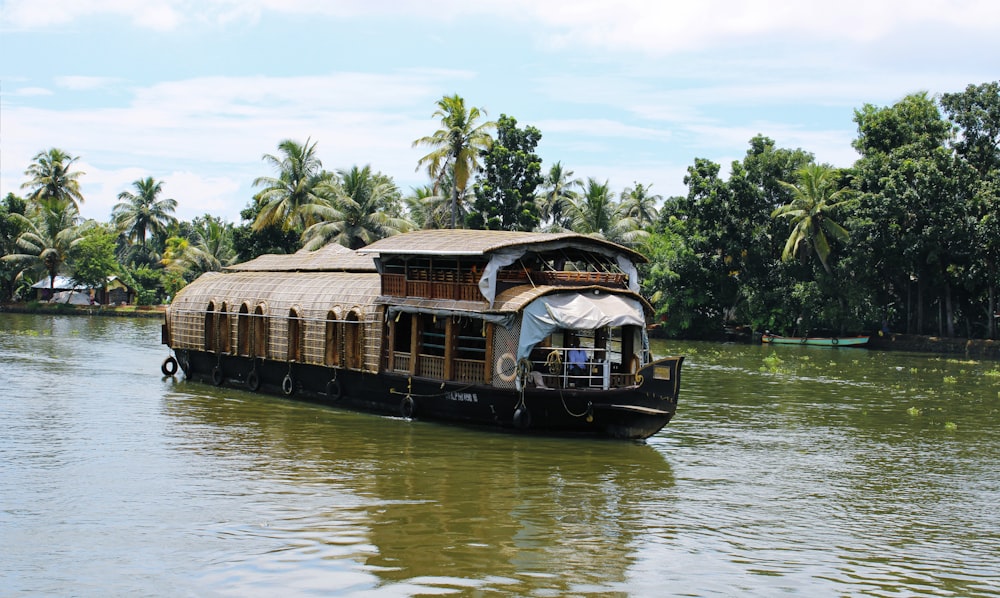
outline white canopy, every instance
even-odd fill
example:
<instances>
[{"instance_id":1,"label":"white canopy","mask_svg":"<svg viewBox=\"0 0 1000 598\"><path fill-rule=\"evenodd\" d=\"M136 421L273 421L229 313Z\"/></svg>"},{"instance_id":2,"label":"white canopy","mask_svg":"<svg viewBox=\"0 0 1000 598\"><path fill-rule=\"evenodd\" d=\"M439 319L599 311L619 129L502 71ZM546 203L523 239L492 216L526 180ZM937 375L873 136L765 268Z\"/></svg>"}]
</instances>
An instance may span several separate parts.
<instances>
[{"instance_id":1,"label":"white canopy","mask_svg":"<svg viewBox=\"0 0 1000 598\"><path fill-rule=\"evenodd\" d=\"M558 329L577 330L592 330L608 326L622 326L626 325L645 326L645 319L642 304L636 299L615 294L603 294L563 293L543 296L532 302L524 309L517 356L518 360L527 356L535 345Z\"/></svg>"}]
</instances>

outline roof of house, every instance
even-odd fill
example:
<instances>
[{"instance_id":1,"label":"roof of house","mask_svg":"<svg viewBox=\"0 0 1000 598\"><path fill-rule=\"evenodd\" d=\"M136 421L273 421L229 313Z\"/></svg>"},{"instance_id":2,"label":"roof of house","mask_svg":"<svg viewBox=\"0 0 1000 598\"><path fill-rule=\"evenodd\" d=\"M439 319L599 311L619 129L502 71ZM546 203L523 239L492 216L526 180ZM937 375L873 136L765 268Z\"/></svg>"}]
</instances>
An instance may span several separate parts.
<instances>
[{"instance_id":1,"label":"roof of house","mask_svg":"<svg viewBox=\"0 0 1000 598\"><path fill-rule=\"evenodd\" d=\"M358 254L397 254L422 255L479 256L510 247L537 246L541 251L551 247L562 247L571 246L586 249L601 249L607 252L624 254L636 262L646 262L646 258L636 251L601 238L573 233L554 233L451 229L433 229L389 236L357 250Z\"/></svg>"},{"instance_id":2,"label":"roof of house","mask_svg":"<svg viewBox=\"0 0 1000 598\"><path fill-rule=\"evenodd\" d=\"M57 275L53 283L47 275L30 287L37 289L46 289L53 288L56 290L81 290L89 288L88 286L75 281L72 277Z\"/></svg>"}]
</instances>

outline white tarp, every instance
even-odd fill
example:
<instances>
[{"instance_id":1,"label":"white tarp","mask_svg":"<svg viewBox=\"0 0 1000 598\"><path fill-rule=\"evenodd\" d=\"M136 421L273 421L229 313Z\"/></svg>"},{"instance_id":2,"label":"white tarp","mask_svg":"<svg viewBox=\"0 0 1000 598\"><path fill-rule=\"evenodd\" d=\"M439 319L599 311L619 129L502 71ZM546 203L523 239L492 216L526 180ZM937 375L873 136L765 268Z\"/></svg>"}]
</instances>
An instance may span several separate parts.
<instances>
[{"instance_id":1,"label":"white tarp","mask_svg":"<svg viewBox=\"0 0 1000 598\"><path fill-rule=\"evenodd\" d=\"M73 291L62 291L54 294L51 300L48 302L75 305L90 305L94 304L91 300L89 292Z\"/></svg>"},{"instance_id":2,"label":"white tarp","mask_svg":"<svg viewBox=\"0 0 1000 598\"><path fill-rule=\"evenodd\" d=\"M646 326L642 304L636 299L614 294L563 293L544 296L532 302L524 309L518 349L517 360L527 357L534 346L558 329L577 330L592 330L608 326L620 327L625 325Z\"/></svg>"}]
</instances>

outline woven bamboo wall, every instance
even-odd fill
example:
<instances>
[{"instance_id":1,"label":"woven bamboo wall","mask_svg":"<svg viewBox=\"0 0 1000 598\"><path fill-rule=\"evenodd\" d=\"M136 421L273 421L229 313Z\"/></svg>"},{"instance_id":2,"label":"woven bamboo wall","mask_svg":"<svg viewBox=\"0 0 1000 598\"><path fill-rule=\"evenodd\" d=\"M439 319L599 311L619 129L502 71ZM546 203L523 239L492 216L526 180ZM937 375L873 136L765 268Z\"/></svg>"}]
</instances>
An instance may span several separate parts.
<instances>
[{"instance_id":1,"label":"woven bamboo wall","mask_svg":"<svg viewBox=\"0 0 1000 598\"><path fill-rule=\"evenodd\" d=\"M237 350L239 311L242 305L247 304L251 315L258 306L262 306L267 329L265 354L259 356L279 360L288 359L290 313L296 313L303 339L302 361L311 364L324 364L326 327L331 311L338 322L356 322L361 331L362 369L377 371L382 341L381 310L372 303L380 291L379 276L373 273L315 272L234 272L224 274L214 273L206 274L179 292L167 313L172 348L206 350L206 316L211 305L215 313L214 318L219 322L219 313L224 306L229 315L226 330L233 353Z\"/></svg>"}]
</instances>

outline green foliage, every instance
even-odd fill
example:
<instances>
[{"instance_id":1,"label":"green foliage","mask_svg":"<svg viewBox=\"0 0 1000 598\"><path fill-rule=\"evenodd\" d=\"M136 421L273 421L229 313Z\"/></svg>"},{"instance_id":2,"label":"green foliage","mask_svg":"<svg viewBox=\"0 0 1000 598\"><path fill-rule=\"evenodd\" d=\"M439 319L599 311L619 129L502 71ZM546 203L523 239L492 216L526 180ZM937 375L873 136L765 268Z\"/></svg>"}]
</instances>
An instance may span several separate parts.
<instances>
[{"instance_id":1,"label":"green foliage","mask_svg":"<svg viewBox=\"0 0 1000 598\"><path fill-rule=\"evenodd\" d=\"M141 266L132 270L127 270L122 273L123 281L137 291L137 305L157 305L163 303L168 296L172 296L186 284L183 278L177 273L168 271L164 269L153 269L145 266Z\"/></svg>"},{"instance_id":2,"label":"green foliage","mask_svg":"<svg viewBox=\"0 0 1000 598\"><path fill-rule=\"evenodd\" d=\"M435 195L441 195L440 191L448 180L450 187L450 227L455 228L458 222L459 203L464 198L468 181L480 169L479 156L493 144L489 132L497 127L493 121L479 122L487 113L476 107L466 107L464 99L457 95L442 97L437 103L437 109L432 116L440 119L441 127L431 135L413 141L413 147L426 146L432 150L418 161L418 168L426 165L428 174L434 182Z\"/></svg>"},{"instance_id":3,"label":"green foliage","mask_svg":"<svg viewBox=\"0 0 1000 598\"><path fill-rule=\"evenodd\" d=\"M102 288L107 282L108 277L117 273L120 268L115 257L115 234L105 227L101 226L94 226L87 231L71 249L69 257L72 265L73 279L79 283L94 288Z\"/></svg>"},{"instance_id":4,"label":"green foliage","mask_svg":"<svg viewBox=\"0 0 1000 598\"><path fill-rule=\"evenodd\" d=\"M541 174L541 160L534 151L542 135L536 128L529 126L523 129L518 129L514 118L501 114L497 124L497 140L481 153L484 166L473 187L475 194L474 208L465 218L467 228L497 230L531 231L539 224L538 208L535 200L535 190L543 181Z\"/></svg>"},{"instance_id":5,"label":"green foliage","mask_svg":"<svg viewBox=\"0 0 1000 598\"><path fill-rule=\"evenodd\" d=\"M277 177L259 177L253 181L253 186L262 188L254 197L256 211L252 226L255 232L275 225L284 231L295 230L298 234L316 221L305 211L310 204L322 203L323 199L317 192L317 187L332 176L322 169L322 164L316 153L316 142L310 144L310 138L303 145L288 138L279 144L279 155L264 154L263 158L277 173Z\"/></svg>"},{"instance_id":6,"label":"green foliage","mask_svg":"<svg viewBox=\"0 0 1000 598\"><path fill-rule=\"evenodd\" d=\"M38 153L25 172L29 179L21 188L29 190L28 201L35 205L48 204L54 206L72 205L74 211L79 212L79 204L83 203L84 199L80 190L79 179L83 172L70 170L79 158L72 156L57 147Z\"/></svg>"},{"instance_id":7,"label":"green foliage","mask_svg":"<svg viewBox=\"0 0 1000 598\"><path fill-rule=\"evenodd\" d=\"M252 225L257 220L262 205L260 201L254 199L248 207L241 211L242 224L234 229L232 235L232 244L237 256L236 262L244 262L264 254L290 254L300 249L302 245L299 232L281 225L269 225L257 228Z\"/></svg>"},{"instance_id":8,"label":"green foliage","mask_svg":"<svg viewBox=\"0 0 1000 598\"><path fill-rule=\"evenodd\" d=\"M311 205L305 210L316 222L303 232L304 247L313 251L333 241L351 249L358 249L382 238L411 229L413 224L401 216L401 193L391 178L381 173L373 173L369 165L362 168L355 166L348 170L339 170L337 179L331 179L319 190L324 198L324 202Z\"/></svg>"}]
</instances>

